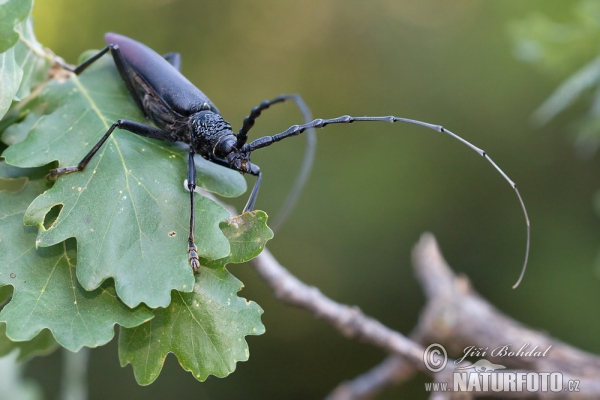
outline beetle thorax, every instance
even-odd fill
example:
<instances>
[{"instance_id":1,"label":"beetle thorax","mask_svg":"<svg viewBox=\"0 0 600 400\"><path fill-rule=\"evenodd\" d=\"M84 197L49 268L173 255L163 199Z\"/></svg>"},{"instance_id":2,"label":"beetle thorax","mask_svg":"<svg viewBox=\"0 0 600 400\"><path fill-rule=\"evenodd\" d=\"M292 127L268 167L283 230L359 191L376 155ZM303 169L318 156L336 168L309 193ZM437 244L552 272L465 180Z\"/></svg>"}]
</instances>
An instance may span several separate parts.
<instances>
[{"instance_id":1,"label":"beetle thorax","mask_svg":"<svg viewBox=\"0 0 600 400\"><path fill-rule=\"evenodd\" d=\"M216 146L227 136L235 137L231 130L231 125L219 114L208 110L199 112L190 116L189 122L191 133L191 144L196 152L203 156L207 156L212 153Z\"/></svg>"}]
</instances>

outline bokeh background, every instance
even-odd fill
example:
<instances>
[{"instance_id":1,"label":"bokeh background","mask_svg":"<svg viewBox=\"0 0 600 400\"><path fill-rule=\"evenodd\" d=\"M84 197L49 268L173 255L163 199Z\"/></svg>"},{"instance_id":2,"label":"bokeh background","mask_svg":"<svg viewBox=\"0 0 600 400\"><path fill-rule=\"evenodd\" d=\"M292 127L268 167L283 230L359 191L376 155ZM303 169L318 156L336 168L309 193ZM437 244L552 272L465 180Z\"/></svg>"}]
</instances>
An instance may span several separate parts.
<instances>
[{"instance_id":1,"label":"bokeh background","mask_svg":"<svg viewBox=\"0 0 600 400\"><path fill-rule=\"evenodd\" d=\"M40 42L73 64L84 50L104 47L103 32L114 31L141 41L160 52L176 51L182 53L184 74L207 94L236 129L253 105L282 93L301 93L316 117L329 118L344 115L395 115L441 124L487 151L519 186L532 222L531 263L520 288L511 289L519 274L525 248L525 224L515 193L490 165L466 147L444 135L411 125L374 123L330 126L319 132L319 147L311 179L290 219L268 245L279 261L305 282L316 286L335 300L356 306L405 335L414 327L425 300L410 268L411 248L425 230L434 233L451 267L470 278L475 288L495 306L516 319L590 352L600 353L599 280L600 221L592 204L600 183L600 160L577 157L569 122L582 112L583 104L576 105L551 124L540 128L531 124L531 114L570 71L548 75L517 60L509 32L511 24L537 12L559 21L569 21L575 1L555 0L452 0L403 1L399 0L210 1L200 0L38 0L34 10L36 33ZM239 294L262 305L267 334L248 338L251 357L226 379L210 378L202 384L180 368L171 354L159 378L150 387L138 387L130 367L120 368L115 341L90 353L89 390L91 399L297 399L322 398L342 380L350 379L379 363L386 356L380 350L342 338L331 328L303 311L280 305L248 264L229 268L247 287ZM296 137L252 155L266 175L257 206L274 216L287 194L300 163L305 141ZM57 398L62 352L30 362L25 372L42 385L47 398ZM292 104L268 110L254 128L253 136L277 133L302 120ZM423 376L385 393L384 398L427 398L423 385L427 378ZM233 202L241 207L245 198Z\"/></svg>"}]
</instances>

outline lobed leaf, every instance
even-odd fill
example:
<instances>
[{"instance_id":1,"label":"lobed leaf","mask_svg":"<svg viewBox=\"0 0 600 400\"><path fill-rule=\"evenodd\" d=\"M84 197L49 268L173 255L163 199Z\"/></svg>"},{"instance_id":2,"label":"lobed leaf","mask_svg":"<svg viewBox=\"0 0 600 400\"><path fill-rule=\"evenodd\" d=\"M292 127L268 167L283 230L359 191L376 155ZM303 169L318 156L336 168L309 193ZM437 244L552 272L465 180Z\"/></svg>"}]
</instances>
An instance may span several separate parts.
<instances>
[{"instance_id":1,"label":"lobed leaf","mask_svg":"<svg viewBox=\"0 0 600 400\"><path fill-rule=\"evenodd\" d=\"M75 279L75 243L72 239L54 246L36 249L36 228L23 226L23 217L28 204L49 185L44 178L29 182L19 193L0 192L0 202L3 206L0 212L0 287L9 285L14 288L11 300L0 311L0 322L6 323L6 337L15 342L30 342L14 345L22 348L25 354L52 346L44 329L50 331L58 343L69 350L78 351L82 346L95 347L107 343L114 335L114 324L134 327L152 318L152 312L143 306L132 310L124 305L117 297L113 286L107 281L99 288L89 293Z\"/></svg>"},{"instance_id":2,"label":"lobed leaf","mask_svg":"<svg viewBox=\"0 0 600 400\"><path fill-rule=\"evenodd\" d=\"M273 232L267 225L267 214L262 211L254 211L249 213L245 213L239 216L232 217L220 224L220 228L228 239L231 247L231 252L227 257L217 260L203 260L202 265L211 268L221 268L227 264L232 263L241 263L249 261L258 255L263 249L267 241L273 238Z\"/></svg>"},{"instance_id":3,"label":"lobed leaf","mask_svg":"<svg viewBox=\"0 0 600 400\"><path fill-rule=\"evenodd\" d=\"M0 357L7 355L17 349L19 353L17 359L19 361L27 360L36 356L43 356L51 353L58 347L58 343L54 339L51 333L46 329L42 330L39 334L29 341L15 342L9 339L6 335L6 326L3 322L0 326Z\"/></svg>"},{"instance_id":4,"label":"lobed leaf","mask_svg":"<svg viewBox=\"0 0 600 400\"><path fill-rule=\"evenodd\" d=\"M246 361L249 356L248 345L244 339L245 335L258 335L264 333L264 327L260 321L262 310L256 303L247 301L236 294L242 287L241 282L235 278L223 266L230 262L244 262L254 257L262 251L267 240L272 237L272 232L266 225L267 215L263 212L259 211L232 218L220 226L231 244L232 254L222 259L211 262L210 268L202 268L192 293L173 292L173 300L168 308L154 310L155 318L135 328L129 329L121 329L119 340L119 356L122 366L132 363L137 383L144 385L150 384L158 377L168 353L174 353L184 369L191 372L196 379L203 381L211 374L221 378L233 372L238 361Z\"/></svg>"},{"instance_id":5,"label":"lobed leaf","mask_svg":"<svg viewBox=\"0 0 600 400\"><path fill-rule=\"evenodd\" d=\"M32 89L45 80L50 67L50 62L42 47L36 40L34 35L31 16L11 28L11 34L4 37L0 32L0 48L9 36L11 45L5 50L0 50L0 88L0 119L4 116L14 100L19 101L30 95ZM4 31L8 29L6 17L0 16L0 30ZM23 4L28 4L27 0L16 0ZM6 4L0 7L0 13L3 8ZM15 2L11 0L8 4Z\"/></svg>"},{"instance_id":6,"label":"lobed leaf","mask_svg":"<svg viewBox=\"0 0 600 400\"><path fill-rule=\"evenodd\" d=\"M187 260L187 237L189 222L189 193L184 190L182 183L186 175L187 150L179 145L141 137L117 129L82 172L61 176L53 186L31 204L25 215L25 223L40 227L37 244L41 246L52 246L74 236L77 240L78 280L86 290L96 290L107 278L113 278L118 296L131 308L145 302L151 308L167 306L171 300L171 290L192 291L194 278ZM73 76L65 82L50 81L39 94L40 103L46 104L45 115L32 116L21 124L28 134L13 132L19 139L2 154L8 163L22 167L41 166L58 159L60 166L76 165L115 121L121 118L145 121L126 90L110 57L102 57L80 76ZM229 216L228 212L209 199L196 195L196 241L200 256L206 259L220 259L230 254L229 243L219 228L219 223ZM199 186L216 193L229 195L240 190L240 175L234 171L219 166L219 179L207 179L201 174L198 178ZM43 228L44 218L52 208L60 205L63 209L50 229Z\"/></svg>"},{"instance_id":7,"label":"lobed leaf","mask_svg":"<svg viewBox=\"0 0 600 400\"><path fill-rule=\"evenodd\" d=\"M33 7L33 0L4 0L0 5L0 53L5 52L17 43L19 36L15 31L15 26L26 19L30 14Z\"/></svg>"}]
</instances>

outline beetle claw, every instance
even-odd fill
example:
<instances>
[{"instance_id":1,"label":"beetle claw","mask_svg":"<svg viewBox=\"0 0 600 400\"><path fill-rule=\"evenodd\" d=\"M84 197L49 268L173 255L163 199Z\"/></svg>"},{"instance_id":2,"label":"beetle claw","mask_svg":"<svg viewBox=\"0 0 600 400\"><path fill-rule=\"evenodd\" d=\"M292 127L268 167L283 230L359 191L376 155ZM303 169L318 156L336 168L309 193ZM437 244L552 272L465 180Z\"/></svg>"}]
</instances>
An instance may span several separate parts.
<instances>
[{"instance_id":1,"label":"beetle claw","mask_svg":"<svg viewBox=\"0 0 600 400\"><path fill-rule=\"evenodd\" d=\"M189 242L188 247L188 256L189 262L193 270L194 274L198 274L199 273L199 269L201 265L199 261L199 259L197 251L198 251L197 247L193 242Z\"/></svg>"},{"instance_id":2,"label":"beetle claw","mask_svg":"<svg viewBox=\"0 0 600 400\"><path fill-rule=\"evenodd\" d=\"M57 180L59 176L70 173L80 171L83 169L78 166L71 166L69 167L63 167L50 170L50 171L46 176L47 180L53 181Z\"/></svg>"}]
</instances>

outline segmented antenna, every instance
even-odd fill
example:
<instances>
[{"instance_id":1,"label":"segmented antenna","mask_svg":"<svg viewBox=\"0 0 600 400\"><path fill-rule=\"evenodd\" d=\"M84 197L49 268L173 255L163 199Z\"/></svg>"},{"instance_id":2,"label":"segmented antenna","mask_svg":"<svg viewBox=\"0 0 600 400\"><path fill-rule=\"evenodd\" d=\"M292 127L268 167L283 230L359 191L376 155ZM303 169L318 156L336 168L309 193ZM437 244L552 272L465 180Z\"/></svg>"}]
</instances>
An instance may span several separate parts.
<instances>
[{"instance_id":1,"label":"segmented antenna","mask_svg":"<svg viewBox=\"0 0 600 400\"><path fill-rule=\"evenodd\" d=\"M504 178L511 186L515 190L523 211L526 223L527 235L525 258L521 273L513 288L518 287L522 280L525 272L529 256L530 238L530 223L525 205L515 183L509 178L487 154L486 152L441 126L420 121L392 116L373 117L369 116L361 117L354 117L347 115L332 119L317 119L305 124L292 126L285 131L272 136L266 136L255 140L247 145L250 152L272 145L274 143L289 137L296 136L311 128L322 128L330 124L361 122L371 121L390 122L403 122L418 125L435 130L441 133L445 133L458 140L469 147L490 162L493 166Z\"/></svg>"}]
</instances>

